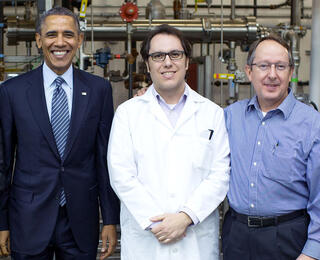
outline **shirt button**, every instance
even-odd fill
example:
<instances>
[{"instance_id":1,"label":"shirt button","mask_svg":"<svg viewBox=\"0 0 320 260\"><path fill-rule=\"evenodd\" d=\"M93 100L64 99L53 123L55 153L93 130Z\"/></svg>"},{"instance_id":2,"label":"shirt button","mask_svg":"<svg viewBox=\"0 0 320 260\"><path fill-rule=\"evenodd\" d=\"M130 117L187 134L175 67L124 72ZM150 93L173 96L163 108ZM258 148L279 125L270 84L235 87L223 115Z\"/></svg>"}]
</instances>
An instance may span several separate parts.
<instances>
[{"instance_id":1,"label":"shirt button","mask_svg":"<svg viewBox=\"0 0 320 260\"><path fill-rule=\"evenodd\" d=\"M259 145L262 143L259 141L256 143Z\"/></svg>"},{"instance_id":2,"label":"shirt button","mask_svg":"<svg viewBox=\"0 0 320 260\"><path fill-rule=\"evenodd\" d=\"M175 194L173 193L171 193L170 196L171 198L175 198Z\"/></svg>"},{"instance_id":3,"label":"shirt button","mask_svg":"<svg viewBox=\"0 0 320 260\"><path fill-rule=\"evenodd\" d=\"M255 162L252 164L255 166L258 164Z\"/></svg>"},{"instance_id":4,"label":"shirt button","mask_svg":"<svg viewBox=\"0 0 320 260\"><path fill-rule=\"evenodd\" d=\"M177 247L176 249L175 247L172 251L173 253L177 253L178 251Z\"/></svg>"},{"instance_id":5,"label":"shirt button","mask_svg":"<svg viewBox=\"0 0 320 260\"><path fill-rule=\"evenodd\" d=\"M250 186L253 187L254 187L254 183L251 183Z\"/></svg>"},{"instance_id":6,"label":"shirt button","mask_svg":"<svg viewBox=\"0 0 320 260\"><path fill-rule=\"evenodd\" d=\"M262 125L265 125L265 122L263 120Z\"/></svg>"},{"instance_id":7,"label":"shirt button","mask_svg":"<svg viewBox=\"0 0 320 260\"><path fill-rule=\"evenodd\" d=\"M64 172L64 167L61 167L61 171Z\"/></svg>"},{"instance_id":8,"label":"shirt button","mask_svg":"<svg viewBox=\"0 0 320 260\"><path fill-rule=\"evenodd\" d=\"M251 206L249 207L254 208L254 204L253 203L249 205Z\"/></svg>"}]
</instances>

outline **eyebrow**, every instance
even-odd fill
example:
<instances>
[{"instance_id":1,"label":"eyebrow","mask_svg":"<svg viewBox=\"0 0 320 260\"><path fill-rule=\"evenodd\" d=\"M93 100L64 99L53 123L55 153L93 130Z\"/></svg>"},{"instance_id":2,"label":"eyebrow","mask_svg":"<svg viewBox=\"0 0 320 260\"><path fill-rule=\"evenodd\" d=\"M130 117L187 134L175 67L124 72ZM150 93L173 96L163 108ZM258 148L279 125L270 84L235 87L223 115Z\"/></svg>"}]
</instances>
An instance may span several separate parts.
<instances>
[{"instance_id":1,"label":"eyebrow","mask_svg":"<svg viewBox=\"0 0 320 260\"><path fill-rule=\"evenodd\" d=\"M46 35L53 34L57 34L57 31L55 30L50 30L52 31L48 31L44 34ZM65 34L74 34L72 35L76 34L72 31L70 30L66 30L62 32Z\"/></svg>"}]
</instances>

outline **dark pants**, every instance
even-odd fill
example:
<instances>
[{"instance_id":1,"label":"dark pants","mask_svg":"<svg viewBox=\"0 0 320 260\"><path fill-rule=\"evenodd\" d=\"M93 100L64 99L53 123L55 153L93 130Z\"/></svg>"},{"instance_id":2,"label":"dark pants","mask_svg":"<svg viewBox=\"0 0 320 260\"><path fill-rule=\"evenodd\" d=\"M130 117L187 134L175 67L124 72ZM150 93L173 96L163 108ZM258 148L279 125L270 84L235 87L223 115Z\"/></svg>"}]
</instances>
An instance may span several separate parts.
<instances>
[{"instance_id":1,"label":"dark pants","mask_svg":"<svg viewBox=\"0 0 320 260\"><path fill-rule=\"evenodd\" d=\"M49 245L44 251L37 255L28 255L22 254L15 252L11 252L12 260L52 260L54 255L56 260L96 260L96 252L87 253L80 251L76 244L72 234L67 214L65 207L60 208L56 226L52 237Z\"/></svg>"},{"instance_id":2,"label":"dark pants","mask_svg":"<svg viewBox=\"0 0 320 260\"><path fill-rule=\"evenodd\" d=\"M298 217L294 219L272 226L255 228L251 227L244 223L240 222L233 216L229 210L226 215L224 220L222 234L222 245L224 260L295 260L300 255L305 243L307 239L307 232L309 221L308 215Z\"/></svg>"}]
</instances>

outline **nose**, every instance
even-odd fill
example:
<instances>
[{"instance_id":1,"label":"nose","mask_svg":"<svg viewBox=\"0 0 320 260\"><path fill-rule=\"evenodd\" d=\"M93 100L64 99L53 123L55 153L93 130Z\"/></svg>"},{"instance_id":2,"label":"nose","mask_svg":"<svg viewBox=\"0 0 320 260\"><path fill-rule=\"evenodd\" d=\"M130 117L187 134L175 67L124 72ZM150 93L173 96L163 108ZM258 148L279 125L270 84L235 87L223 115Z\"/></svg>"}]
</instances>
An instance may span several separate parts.
<instances>
[{"instance_id":1,"label":"nose","mask_svg":"<svg viewBox=\"0 0 320 260\"><path fill-rule=\"evenodd\" d=\"M166 67L168 67L172 66L172 62L169 56L170 55L166 55L165 60L163 62Z\"/></svg>"},{"instance_id":2,"label":"nose","mask_svg":"<svg viewBox=\"0 0 320 260\"><path fill-rule=\"evenodd\" d=\"M276 69L275 64L272 64L270 68L270 70L268 74L268 77L273 79L277 77L277 73Z\"/></svg>"},{"instance_id":3,"label":"nose","mask_svg":"<svg viewBox=\"0 0 320 260\"><path fill-rule=\"evenodd\" d=\"M55 44L58 46L63 46L65 43L63 34L59 33L58 34L56 38Z\"/></svg>"}]
</instances>

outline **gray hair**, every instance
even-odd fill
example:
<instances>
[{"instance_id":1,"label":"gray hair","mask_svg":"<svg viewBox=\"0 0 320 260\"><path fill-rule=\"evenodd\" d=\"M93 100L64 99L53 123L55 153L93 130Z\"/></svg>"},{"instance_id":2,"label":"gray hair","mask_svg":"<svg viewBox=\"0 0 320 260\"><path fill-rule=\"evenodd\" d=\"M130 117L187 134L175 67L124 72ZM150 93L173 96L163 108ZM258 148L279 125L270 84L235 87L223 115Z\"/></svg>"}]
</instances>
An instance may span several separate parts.
<instances>
[{"instance_id":1,"label":"gray hair","mask_svg":"<svg viewBox=\"0 0 320 260\"><path fill-rule=\"evenodd\" d=\"M66 8L62 7L55 7L45 12L41 15L40 16L37 22L36 29L36 33L41 34L41 30L46 18L51 15L60 15L69 16L73 18L79 35L81 33L80 28L79 20L78 18L73 12Z\"/></svg>"},{"instance_id":2,"label":"gray hair","mask_svg":"<svg viewBox=\"0 0 320 260\"><path fill-rule=\"evenodd\" d=\"M247 60L247 65L250 66L251 66L255 57L256 49L261 42L268 40L274 41L278 43L284 47L288 52L289 64L292 68L294 65L294 60L293 58L291 49L287 42L277 35L275 34L271 34L263 38L261 38L252 43L249 50Z\"/></svg>"}]
</instances>

